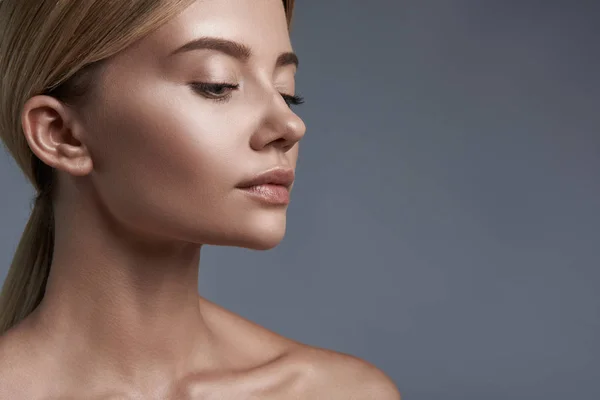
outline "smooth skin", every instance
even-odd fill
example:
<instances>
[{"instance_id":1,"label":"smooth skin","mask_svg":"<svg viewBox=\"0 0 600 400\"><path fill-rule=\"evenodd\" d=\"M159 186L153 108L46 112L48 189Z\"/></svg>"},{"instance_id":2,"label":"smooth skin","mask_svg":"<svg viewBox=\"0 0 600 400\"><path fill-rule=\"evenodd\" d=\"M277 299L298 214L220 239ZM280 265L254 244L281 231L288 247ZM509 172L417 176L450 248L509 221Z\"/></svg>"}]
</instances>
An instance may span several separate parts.
<instances>
[{"instance_id":1,"label":"smooth skin","mask_svg":"<svg viewBox=\"0 0 600 400\"><path fill-rule=\"evenodd\" d=\"M242 181L275 166L296 167L299 143L307 128L281 94L294 95L295 63L275 66L280 54L292 51L281 0L206 0L197 2L154 32L108 61L91 99L82 106L70 107L49 96L33 96L23 108L22 121L25 136L34 154L58 171L58 191L55 205L56 235L54 255L44 301L32 314L0 338L0 400L8 399L223 399L357 399L397 400L401 397L389 377L368 362L349 355L309 346L283 337L221 307L198 295L198 264L203 243L269 250L281 241L285 232L287 206L262 204L235 187ZM198 37L215 37L245 44L253 53L246 59L213 48L171 53L182 45ZM197 82L235 84L238 89L198 90Z\"/></svg>"}]
</instances>

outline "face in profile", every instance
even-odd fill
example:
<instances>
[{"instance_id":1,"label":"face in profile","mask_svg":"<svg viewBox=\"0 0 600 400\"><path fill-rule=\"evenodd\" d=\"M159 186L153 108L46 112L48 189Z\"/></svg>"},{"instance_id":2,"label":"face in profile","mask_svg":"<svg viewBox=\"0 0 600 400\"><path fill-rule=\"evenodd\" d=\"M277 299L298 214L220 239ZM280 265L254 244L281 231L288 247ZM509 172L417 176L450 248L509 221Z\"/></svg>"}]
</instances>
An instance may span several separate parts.
<instances>
[{"instance_id":1,"label":"face in profile","mask_svg":"<svg viewBox=\"0 0 600 400\"><path fill-rule=\"evenodd\" d=\"M298 143L305 133L304 123L294 112L295 90L294 77L296 70L291 47L282 0L208 0L196 2L160 28L109 60L103 70L94 96L82 111L85 141L93 160L93 170L88 177L99 202L116 222L137 233L159 239L264 249L277 245L284 236L286 222L287 188L269 185L244 189L258 174L275 169L295 171L298 154ZM267 178L265 182L289 185L289 172ZM196 46L186 44L200 38Z\"/></svg>"}]
</instances>

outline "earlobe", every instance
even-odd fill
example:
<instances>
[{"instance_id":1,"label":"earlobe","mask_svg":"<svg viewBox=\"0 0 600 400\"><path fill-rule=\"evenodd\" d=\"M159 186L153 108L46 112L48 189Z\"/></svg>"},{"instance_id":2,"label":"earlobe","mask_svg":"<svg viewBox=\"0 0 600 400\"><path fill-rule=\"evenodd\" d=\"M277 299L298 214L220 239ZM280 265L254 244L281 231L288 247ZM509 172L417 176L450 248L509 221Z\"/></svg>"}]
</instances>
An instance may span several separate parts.
<instances>
[{"instance_id":1,"label":"earlobe","mask_svg":"<svg viewBox=\"0 0 600 400\"><path fill-rule=\"evenodd\" d=\"M44 163L56 169L64 171L75 176L83 176L89 174L92 169L92 161L88 150L77 134L76 130L80 128L71 110L67 109L59 100L49 96L40 95L30 98L24 105L22 115L22 123L23 133L33 153Z\"/></svg>"}]
</instances>

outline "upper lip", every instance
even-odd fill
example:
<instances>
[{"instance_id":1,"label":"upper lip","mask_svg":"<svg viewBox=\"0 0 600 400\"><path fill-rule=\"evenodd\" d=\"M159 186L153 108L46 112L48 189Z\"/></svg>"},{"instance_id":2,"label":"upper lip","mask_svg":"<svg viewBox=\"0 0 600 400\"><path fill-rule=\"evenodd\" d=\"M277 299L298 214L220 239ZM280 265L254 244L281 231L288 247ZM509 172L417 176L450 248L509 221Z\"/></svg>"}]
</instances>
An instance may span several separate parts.
<instances>
[{"instance_id":1,"label":"upper lip","mask_svg":"<svg viewBox=\"0 0 600 400\"><path fill-rule=\"evenodd\" d=\"M294 181L294 173L293 169L289 168L281 167L276 167L256 175L250 179L244 181L237 186L240 188L246 188L259 185L266 184L272 184L285 186L289 189Z\"/></svg>"}]
</instances>

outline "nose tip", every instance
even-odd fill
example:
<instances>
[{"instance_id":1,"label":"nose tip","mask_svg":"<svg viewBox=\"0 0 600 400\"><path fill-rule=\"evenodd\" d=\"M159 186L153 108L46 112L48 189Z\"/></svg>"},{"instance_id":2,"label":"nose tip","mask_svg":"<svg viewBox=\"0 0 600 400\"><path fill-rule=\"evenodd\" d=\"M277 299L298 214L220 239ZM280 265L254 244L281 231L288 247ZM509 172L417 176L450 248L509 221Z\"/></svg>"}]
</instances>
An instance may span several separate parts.
<instances>
[{"instance_id":1,"label":"nose tip","mask_svg":"<svg viewBox=\"0 0 600 400\"><path fill-rule=\"evenodd\" d=\"M306 127L302 119L298 115L293 112L291 112L292 115L286 122L283 129L284 129L286 133L285 137L290 144L291 146L300 140L304 137L306 131Z\"/></svg>"},{"instance_id":2,"label":"nose tip","mask_svg":"<svg viewBox=\"0 0 600 400\"><path fill-rule=\"evenodd\" d=\"M279 91L272 87L268 90L272 93L270 97L265 97L260 118L260 126L255 132L251 140L251 146L254 150L258 151L269 145L275 146L286 152L294 148L294 145L303 138L306 132L306 125L300 116L294 111L293 106L288 104Z\"/></svg>"},{"instance_id":3,"label":"nose tip","mask_svg":"<svg viewBox=\"0 0 600 400\"><path fill-rule=\"evenodd\" d=\"M269 145L273 145L278 147L287 152L293 148L295 144L301 140L304 136L306 131L306 126L304 122L287 104L278 93L279 99L273 103L269 113L265 117L263 127L257 131L252 140L251 146L257 151Z\"/></svg>"},{"instance_id":4,"label":"nose tip","mask_svg":"<svg viewBox=\"0 0 600 400\"><path fill-rule=\"evenodd\" d=\"M290 125L289 129L293 132L295 136L297 136L299 141L305 134L306 130L306 126L304 122L297 114L293 113L296 118L292 120L289 124Z\"/></svg>"}]
</instances>

